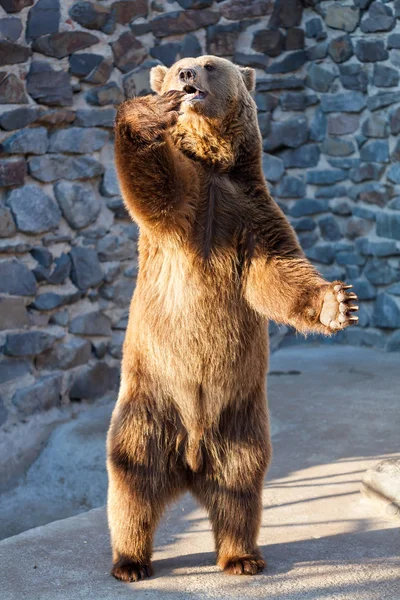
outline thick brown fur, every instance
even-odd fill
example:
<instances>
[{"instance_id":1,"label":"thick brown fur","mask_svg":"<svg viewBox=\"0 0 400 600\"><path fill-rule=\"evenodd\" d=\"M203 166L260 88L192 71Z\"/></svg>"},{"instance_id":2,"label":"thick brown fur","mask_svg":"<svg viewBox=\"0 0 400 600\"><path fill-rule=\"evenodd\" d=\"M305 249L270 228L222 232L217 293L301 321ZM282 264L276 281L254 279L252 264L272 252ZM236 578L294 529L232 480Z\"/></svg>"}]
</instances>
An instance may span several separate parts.
<instances>
[{"instance_id":1,"label":"thick brown fur","mask_svg":"<svg viewBox=\"0 0 400 600\"><path fill-rule=\"evenodd\" d=\"M226 60L208 56L195 59L184 59L169 69L156 66L151 77L156 95L129 100L119 108L116 126L116 164L125 204L140 227L139 255L140 265L124 347L121 386L108 437L109 498L108 512L114 560L113 575L121 580L135 581L151 574L152 543L154 531L167 503L187 489L207 508L214 532L218 564L229 573L255 574L266 566L257 546L263 480L271 455L265 384L268 356L267 319L289 324L301 332L329 333L352 323L350 295L340 282L327 283L306 259L290 225L268 192L261 168L261 144L255 105L248 91L254 86L254 72L240 69ZM209 92L203 102L188 103L180 73L182 69L192 69L199 89Z\"/></svg>"}]
</instances>

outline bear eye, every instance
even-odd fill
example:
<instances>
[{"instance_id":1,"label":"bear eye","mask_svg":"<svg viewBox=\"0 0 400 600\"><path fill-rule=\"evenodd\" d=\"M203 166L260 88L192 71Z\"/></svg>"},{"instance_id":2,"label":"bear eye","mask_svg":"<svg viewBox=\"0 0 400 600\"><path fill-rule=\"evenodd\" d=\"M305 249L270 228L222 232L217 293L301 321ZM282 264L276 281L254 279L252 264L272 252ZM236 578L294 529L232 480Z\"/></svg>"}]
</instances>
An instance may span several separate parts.
<instances>
[{"instance_id":1,"label":"bear eye","mask_svg":"<svg viewBox=\"0 0 400 600\"><path fill-rule=\"evenodd\" d=\"M211 64L207 64L203 67L208 71L212 71L214 70L214 66Z\"/></svg>"}]
</instances>

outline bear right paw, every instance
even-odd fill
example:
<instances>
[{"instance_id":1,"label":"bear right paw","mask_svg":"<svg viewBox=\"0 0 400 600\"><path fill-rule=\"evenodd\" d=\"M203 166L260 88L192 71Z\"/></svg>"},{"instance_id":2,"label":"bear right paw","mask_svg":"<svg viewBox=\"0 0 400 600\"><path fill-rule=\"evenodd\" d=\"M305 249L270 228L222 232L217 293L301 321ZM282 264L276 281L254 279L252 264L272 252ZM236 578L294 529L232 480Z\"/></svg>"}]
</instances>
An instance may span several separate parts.
<instances>
[{"instance_id":1,"label":"bear right paw","mask_svg":"<svg viewBox=\"0 0 400 600\"><path fill-rule=\"evenodd\" d=\"M235 575L254 575L264 570L266 566L266 563L262 556L258 554L253 555L249 554L243 556L231 558L227 560L223 566L223 571L228 574Z\"/></svg>"},{"instance_id":2,"label":"bear right paw","mask_svg":"<svg viewBox=\"0 0 400 600\"><path fill-rule=\"evenodd\" d=\"M150 562L146 564L139 563L139 562L127 559L121 559L115 563L111 571L111 575L112 575L117 579L124 582L136 582L147 577L149 577L153 574L153 570Z\"/></svg>"}]
</instances>

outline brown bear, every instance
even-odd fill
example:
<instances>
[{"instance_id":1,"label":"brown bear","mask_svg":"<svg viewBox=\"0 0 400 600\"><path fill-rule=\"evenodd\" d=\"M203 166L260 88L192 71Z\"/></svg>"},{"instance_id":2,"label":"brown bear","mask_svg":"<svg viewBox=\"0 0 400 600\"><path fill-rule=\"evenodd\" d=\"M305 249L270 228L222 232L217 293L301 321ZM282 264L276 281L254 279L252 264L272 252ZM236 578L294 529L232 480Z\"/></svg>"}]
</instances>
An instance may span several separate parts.
<instances>
[{"instance_id":1,"label":"brown bear","mask_svg":"<svg viewBox=\"0 0 400 600\"><path fill-rule=\"evenodd\" d=\"M294 326L298 331L329 334L356 322L352 300L357 297L342 282L327 283L305 257L289 222L269 194L261 167L262 148L255 103L250 94L254 86L255 72L211 55L181 60L168 69L160 65L151 70L151 84L156 95L134 98L120 105L116 121L115 156L120 185L127 208L140 227L138 281L132 301L124 348L120 391L108 435L108 514L113 553L113 576L124 581L135 581L150 575L154 531L167 503L188 489L208 511L214 533L218 564L229 574L255 574L266 566L256 543L261 519L263 480L271 455L265 383L268 357L267 319Z\"/></svg>"}]
</instances>

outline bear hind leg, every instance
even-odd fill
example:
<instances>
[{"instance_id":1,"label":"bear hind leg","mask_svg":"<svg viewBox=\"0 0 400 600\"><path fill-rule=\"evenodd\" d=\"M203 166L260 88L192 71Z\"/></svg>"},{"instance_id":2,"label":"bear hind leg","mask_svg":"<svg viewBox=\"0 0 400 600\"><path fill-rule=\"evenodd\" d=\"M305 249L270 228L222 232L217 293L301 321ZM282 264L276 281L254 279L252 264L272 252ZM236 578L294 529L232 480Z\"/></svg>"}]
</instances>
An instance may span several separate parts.
<instances>
[{"instance_id":1,"label":"bear hind leg","mask_svg":"<svg viewBox=\"0 0 400 600\"><path fill-rule=\"evenodd\" d=\"M140 411L128 410L128 417L113 419L108 440L108 459L107 464L109 481L108 502L108 518L113 554L113 565L111 574L119 580L127 582L137 581L153 575L151 560L153 548L153 537L159 520L167 504L185 489L185 481L178 467L169 458L170 454L169 450L174 440L168 436L168 423L164 423L153 414L153 418L149 418L147 410L141 416ZM121 428L118 423L124 423Z\"/></svg>"}]
</instances>

